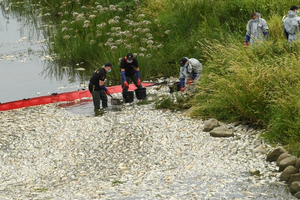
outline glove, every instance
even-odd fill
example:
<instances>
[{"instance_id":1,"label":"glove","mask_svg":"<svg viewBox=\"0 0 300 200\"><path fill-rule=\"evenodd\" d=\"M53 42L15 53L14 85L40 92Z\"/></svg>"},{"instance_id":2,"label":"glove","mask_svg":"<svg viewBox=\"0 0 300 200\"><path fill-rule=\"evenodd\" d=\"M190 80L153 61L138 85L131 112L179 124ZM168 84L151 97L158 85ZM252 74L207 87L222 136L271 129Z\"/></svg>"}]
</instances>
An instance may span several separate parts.
<instances>
[{"instance_id":1,"label":"glove","mask_svg":"<svg viewBox=\"0 0 300 200\"><path fill-rule=\"evenodd\" d=\"M110 94L109 90L107 90L105 91L106 95L110 95Z\"/></svg>"},{"instance_id":2,"label":"glove","mask_svg":"<svg viewBox=\"0 0 300 200\"><path fill-rule=\"evenodd\" d=\"M185 88L183 87L181 87L181 92L184 92Z\"/></svg>"},{"instance_id":3,"label":"glove","mask_svg":"<svg viewBox=\"0 0 300 200\"><path fill-rule=\"evenodd\" d=\"M266 37L267 41L269 41L269 32L267 30L264 34Z\"/></svg>"},{"instance_id":4,"label":"glove","mask_svg":"<svg viewBox=\"0 0 300 200\"><path fill-rule=\"evenodd\" d=\"M122 82L124 83L124 87L130 88L129 87L128 82L126 81Z\"/></svg>"},{"instance_id":5,"label":"glove","mask_svg":"<svg viewBox=\"0 0 300 200\"><path fill-rule=\"evenodd\" d=\"M187 83L187 85L190 85L193 81L193 79L191 77Z\"/></svg>"},{"instance_id":6,"label":"glove","mask_svg":"<svg viewBox=\"0 0 300 200\"><path fill-rule=\"evenodd\" d=\"M137 85L141 85L141 80L142 79L138 78L137 83Z\"/></svg>"},{"instance_id":7,"label":"glove","mask_svg":"<svg viewBox=\"0 0 300 200\"><path fill-rule=\"evenodd\" d=\"M244 42L244 47L247 48L248 44L248 42Z\"/></svg>"}]
</instances>

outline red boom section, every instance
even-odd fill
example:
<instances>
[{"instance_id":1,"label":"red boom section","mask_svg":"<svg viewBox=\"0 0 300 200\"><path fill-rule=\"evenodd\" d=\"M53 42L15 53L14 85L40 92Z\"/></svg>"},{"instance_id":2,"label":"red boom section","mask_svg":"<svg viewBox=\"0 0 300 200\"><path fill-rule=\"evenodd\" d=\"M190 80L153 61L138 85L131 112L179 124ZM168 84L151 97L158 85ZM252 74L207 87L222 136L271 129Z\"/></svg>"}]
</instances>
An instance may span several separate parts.
<instances>
[{"instance_id":1,"label":"red boom section","mask_svg":"<svg viewBox=\"0 0 300 200\"><path fill-rule=\"evenodd\" d=\"M46 96L35 97L33 98L15 101L0 104L0 111L4 111L8 110L17 109L25 107L41 105L60 102L69 101L73 101L77 99L81 99L87 97L92 97L91 93L87 90L81 90L77 91L69 92L59 94L55 94ZM115 86L111 86L107 88L111 94L115 93L119 93L122 92L122 87L119 85ZM130 84L128 90L131 91L136 89L135 85L134 84ZM151 86L155 84L153 83L142 83L143 87Z\"/></svg>"}]
</instances>

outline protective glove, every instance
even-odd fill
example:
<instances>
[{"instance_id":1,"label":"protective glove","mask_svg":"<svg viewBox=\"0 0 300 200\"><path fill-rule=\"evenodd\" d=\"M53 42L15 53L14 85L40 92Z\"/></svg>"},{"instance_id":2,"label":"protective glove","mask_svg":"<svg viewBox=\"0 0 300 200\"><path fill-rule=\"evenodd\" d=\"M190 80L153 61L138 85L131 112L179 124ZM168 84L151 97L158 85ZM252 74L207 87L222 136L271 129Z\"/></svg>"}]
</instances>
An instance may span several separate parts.
<instances>
[{"instance_id":1,"label":"protective glove","mask_svg":"<svg viewBox=\"0 0 300 200\"><path fill-rule=\"evenodd\" d=\"M141 85L141 80L142 79L138 78L137 83L137 85Z\"/></svg>"},{"instance_id":2,"label":"protective glove","mask_svg":"<svg viewBox=\"0 0 300 200\"><path fill-rule=\"evenodd\" d=\"M129 87L128 82L126 81L122 82L124 83L124 87L130 88Z\"/></svg>"},{"instance_id":3,"label":"protective glove","mask_svg":"<svg viewBox=\"0 0 300 200\"><path fill-rule=\"evenodd\" d=\"M109 90L107 90L105 91L106 95L110 95L110 94Z\"/></svg>"},{"instance_id":4,"label":"protective glove","mask_svg":"<svg viewBox=\"0 0 300 200\"><path fill-rule=\"evenodd\" d=\"M184 92L185 88L183 87L181 87L181 92Z\"/></svg>"},{"instance_id":5,"label":"protective glove","mask_svg":"<svg viewBox=\"0 0 300 200\"><path fill-rule=\"evenodd\" d=\"M244 47L247 48L248 44L248 42L244 42Z\"/></svg>"},{"instance_id":6,"label":"protective glove","mask_svg":"<svg viewBox=\"0 0 300 200\"><path fill-rule=\"evenodd\" d=\"M193 79L191 77L187 83L187 85L190 85L193 81Z\"/></svg>"}]
</instances>

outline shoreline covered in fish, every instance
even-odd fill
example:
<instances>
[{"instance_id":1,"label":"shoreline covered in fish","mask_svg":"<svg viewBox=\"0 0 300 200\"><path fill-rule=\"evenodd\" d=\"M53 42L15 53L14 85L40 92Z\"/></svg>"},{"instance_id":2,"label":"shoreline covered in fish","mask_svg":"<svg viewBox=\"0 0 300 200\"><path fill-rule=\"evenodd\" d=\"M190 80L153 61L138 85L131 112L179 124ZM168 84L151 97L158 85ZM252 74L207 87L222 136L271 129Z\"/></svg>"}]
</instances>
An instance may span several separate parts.
<instances>
[{"instance_id":1,"label":"shoreline covered in fish","mask_svg":"<svg viewBox=\"0 0 300 200\"><path fill-rule=\"evenodd\" d=\"M286 189L288 187L278 180L279 175L278 168L275 163L266 162L266 150L271 147L258 137L260 132L246 126L229 124L223 125L234 132L234 136L229 138L219 138L211 137L209 133L203 131L204 121L190 118L179 112L153 109L153 104L139 106L133 105L122 106L121 110L116 112L110 111L99 117L94 117L73 114L65 109L52 104L2 112L0 114L1 129L0 134L0 199L7 199L177 199L295 199Z\"/></svg>"}]
</instances>

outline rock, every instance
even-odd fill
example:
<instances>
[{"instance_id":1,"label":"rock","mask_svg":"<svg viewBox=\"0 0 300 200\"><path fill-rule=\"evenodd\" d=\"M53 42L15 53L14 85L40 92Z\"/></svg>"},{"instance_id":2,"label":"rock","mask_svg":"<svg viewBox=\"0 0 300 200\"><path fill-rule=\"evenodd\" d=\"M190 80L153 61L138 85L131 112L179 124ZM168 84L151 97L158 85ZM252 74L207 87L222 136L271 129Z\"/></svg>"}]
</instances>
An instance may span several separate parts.
<instances>
[{"instance_id":1,"label":"rock","mask_svg":"<svg viewBox=\"0 0 300 200\"><path fill-rule=\"evenodd\" d=\"M210 136L215 137L230 137L234 136L233 132L230 130L224 127L217 127L210 131Z\"/></svg>"},{"instance_id":2,"label":"rock","mask_svg":"<svg viewBox=\"0 0 300 200\"><path fill-rule=\"evenodd\" d=\"M291 166L295 166L296 160L297 162L297 157L295 156L290 156L292 157L288 157L280 161L279 166L278 164L279 168L279 171L283 171L286 167Z\"/></svg>"},{"instance_id":3,"label":"rock","mask_svg":"<svg viewBox=\"0 0 300 200\"><path fill-rule=\"evenodd\" d=\"M297 174L292 174L290 177L289 181L288 182L289 185L294 182L296 181L300 181L300 173L295 173Z\"/></svg>"},{"instance_id":4,"label":"rock","mask_svg":"<svg viewBox=\"0 0 300 200\"><path fill-rule=\"evenodd\" d=\"M280 162L284 159L288 157L291 157L293 155L286 153L282 153L284 154L281 154L278 158L276 163L277 165L278 166Z\"/></svg>"},{"instance_id":5,"label":"rock","mask_svg":"<svg viewBox=\"0 0 300 200\"><path fill-rule=\"evenodd\" d=\"M300 168L300 158L298 158L295 164L295 168L299 170Z\"/></svg>"},{"instance_id":6,"label":"rock","mask_svg":"<svg viewBox=\"0 0 300 200\"><path fill-rule=\"evenodd\" d=\"M293 195L298 199L300 199L300 192L297 192L297 193Z\"/></svg>"},{"instance_id":7,"label":"rock","mask_svg":"<svg viewBox=\"0 0 300 200\"><path fill-rule=\"evenodd\" d=\"M281 174L280 177L279 177L281 181L288 181L291 175L291 174L295 174L299 172L298 171L294 166L288 166L288 168L287 166Z\"/></svg>"},{"instance_id":8,"label":"rock","mask_svg":"<svg viewBox=\"0 0 300 200\"><path fill-rule=\"evenodd\" d=\"M203 131L208 132L214 129L215 128L220 126L220 124L216 119L212 118L210 119L205 122Z\"/></svg>"},{"instance_id":9,"label":"rock","mask_svg":"<svg viewBox=\"0 0 300 200\"><path fill-rule=\"evenodd\" d=\"M255 154L256 153L260 153L265 154L266 153L266 149L262 146L260 146L254 149Z\"/></svg>"},{"instance_id":10,"label":"rock","mask_svg":"<svg viewBox=\"0 0 300 200\"><path fill-rule=\"evenodd\" d=\"M276 148L275 149L268 153L266 160L270 162L276 161L279 157L281 154L286 153L286 150L281 146L280 146Z\"/></svg>"},{"instance_id":11,"label":"rock","mask_svg":"<svg viewBox=\"0 0 300 200\"><path fill-rule=\"evenodd\" d=\"M300 181L296 181L292 183L291 183L290 187L290 191L292 194L296 193L300 191Z\"/></svg>"}]
</instances>

